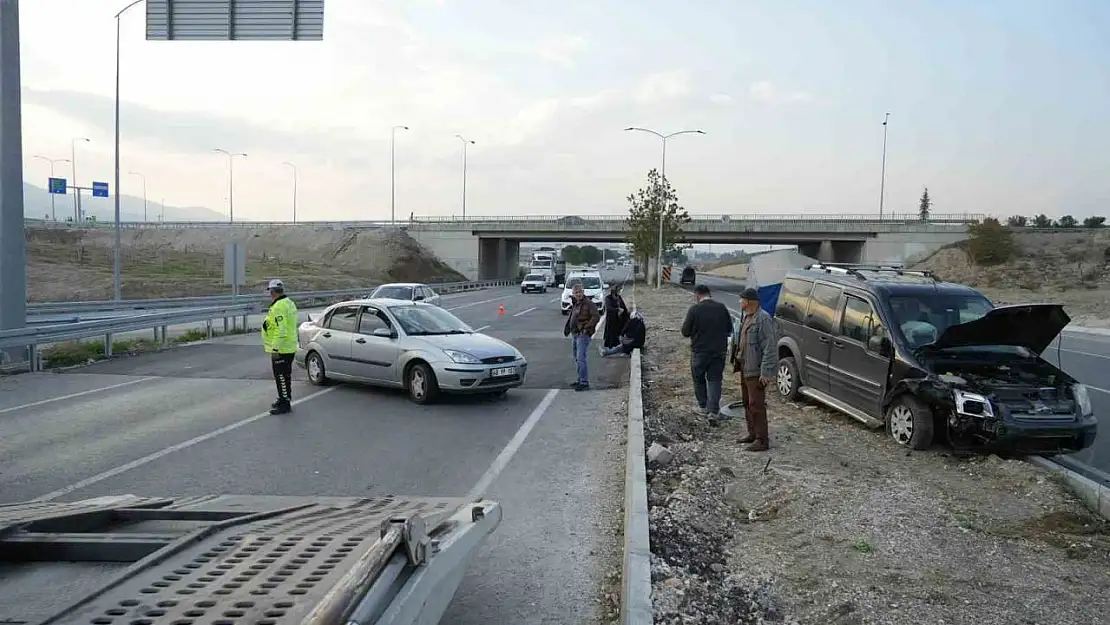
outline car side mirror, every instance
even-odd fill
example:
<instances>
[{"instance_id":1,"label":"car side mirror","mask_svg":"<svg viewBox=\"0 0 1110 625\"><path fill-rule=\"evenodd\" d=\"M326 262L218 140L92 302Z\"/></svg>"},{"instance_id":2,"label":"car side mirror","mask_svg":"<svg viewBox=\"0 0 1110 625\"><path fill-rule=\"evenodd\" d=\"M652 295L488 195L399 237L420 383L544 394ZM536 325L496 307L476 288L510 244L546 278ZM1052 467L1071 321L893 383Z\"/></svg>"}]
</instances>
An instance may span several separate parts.
<instances>
[{"instance_id":1,"label":"car side mirror","mask_svg":"<svg viewBox=\"0 0 1110 625\"><path fill-rule=\"evenodd\" d=\"M890 339L886 336L871 336L868 341L868 350L875 352L884 357L890 357L893 351Z\"/></svg>"},{"instance_id":2,"label":"car side mirror","mask_svg":"<svg viewBox=\"0 0 1110 625\"><path fill-rule=\"evenodd\" d=\"M565 288L565 284L561 283L559 285L558 283L558 288Z\"/></svg>"},{"instance_id":3,"label":"car side mirror","mask_svg":"<svg viewBox=\"0 0 1110 625\"><path fill-rule=\"evenodd\" d=\"M381 337L386 338L393 338L394 334L392 330L388 328L376 328L373 332L373 336Z\"/></svg>"}]
</instances>

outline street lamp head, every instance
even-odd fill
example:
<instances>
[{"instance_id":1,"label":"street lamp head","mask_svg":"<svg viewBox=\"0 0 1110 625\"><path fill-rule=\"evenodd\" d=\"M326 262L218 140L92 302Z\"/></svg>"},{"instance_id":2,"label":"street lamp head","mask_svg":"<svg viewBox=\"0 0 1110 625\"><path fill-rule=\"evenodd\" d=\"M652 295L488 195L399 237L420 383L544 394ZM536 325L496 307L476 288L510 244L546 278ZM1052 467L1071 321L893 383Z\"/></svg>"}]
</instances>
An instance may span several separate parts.
<instances>
[{"instance_id":1,"label":"street lamp head","mask_svg":"<svg viewBox=\"0 0 1110 625\"><path fill-rule=\"evenodd\" d=\"M627 127L623 130L628 131L633 131L638 129L635 127Z\"/></svg>"},{"instance_id":2,"label":"street lamp head","mask_svg":"<svg viewBox=\"0 0 1110 625\"><path fill-rule=\"evenodd\" d=\"M699 130L695 130L695 133L704 135L705 134L706 134L703 130L697 129Z\"/></svg>"}]
</instances>

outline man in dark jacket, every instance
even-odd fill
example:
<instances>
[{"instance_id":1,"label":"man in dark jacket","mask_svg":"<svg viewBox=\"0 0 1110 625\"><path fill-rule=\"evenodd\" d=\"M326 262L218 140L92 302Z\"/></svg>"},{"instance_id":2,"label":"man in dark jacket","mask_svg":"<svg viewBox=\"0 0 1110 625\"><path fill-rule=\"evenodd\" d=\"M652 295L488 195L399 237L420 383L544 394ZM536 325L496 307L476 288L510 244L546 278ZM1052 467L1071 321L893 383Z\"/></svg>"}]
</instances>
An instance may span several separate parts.
<instances>
[{"instance_id":1,"label":"man in dark jacket","mask_svg":"<svg viewBox=\"0 0 1110 625\"><path fill-rule=\"evenodd\" d=\"M642 313L634 309L619 338L619 344L602 350L601 355L604 357L620 354L630 355L636 349L643 349L646 341L646 327L644 322Z\"/></svg>"},{"instance_id":2,"label":"man in dark jacket","mask_svg":"<svg viewBox=\"0 0 1110 625\"><path fill-rule=\"evenodd\" d=\"M572 290L572 304L567 321L564 328L564 336L572 337L572 348L577 368L577 381L570 386L577 391L590 390L587 361L589 345L593 335L600 320L600 316L596 306L584 293L581 283L576 283Z\"/></svg>"},{"instance_id":3,"label":"man in dark jacket","mask_svg":"<svg viewBox=\"0 0 1110 625\"><path fill-rule=\"evenodd\" d=\"M725 305L712 299L710 289L703 284L695 286L694 295L696 302L687 312L681 331L682 335L691 339L691 369L695 395L697 402L696 413L714 419L718 418L724 369L729 337L732 333L732 316Z\"/></svg>"},{"instance_id":4,"label":"man in dark jacket","mask_svg":"<svg viewBox=\"0 0 1110 625\"><path fill-rule=\"evenodd\" d=\"M770 315L760 307L758 292L749 287L742 292L740 300L743 316L735 350L733 370L741 374L742 398L744 404L747 434L737 442L745 444L743 449L747 451L765 451L769 449L769 429L765 397L766 387L773 382L776 371L777 353L777 339L775 325Z\"/></svg>"}]
</instances>

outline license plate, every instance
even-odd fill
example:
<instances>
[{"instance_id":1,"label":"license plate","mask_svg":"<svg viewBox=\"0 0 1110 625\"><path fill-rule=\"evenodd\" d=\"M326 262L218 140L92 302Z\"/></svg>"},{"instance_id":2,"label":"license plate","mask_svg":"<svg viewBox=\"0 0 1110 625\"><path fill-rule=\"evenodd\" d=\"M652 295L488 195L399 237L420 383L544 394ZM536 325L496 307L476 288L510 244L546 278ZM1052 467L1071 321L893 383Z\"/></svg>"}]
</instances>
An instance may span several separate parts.
<instances>
[{"instance_id":1,"label":"license plate","mask_svg":"<svg viewBox=\"0 0 1110 625\"><path fill-rule=\"evenodd\" d=\"M492 369L491 374L492 377L503 377L515 375L515 367L506 367L502 368L496 368Z\"/></svg>"}]
</instances>

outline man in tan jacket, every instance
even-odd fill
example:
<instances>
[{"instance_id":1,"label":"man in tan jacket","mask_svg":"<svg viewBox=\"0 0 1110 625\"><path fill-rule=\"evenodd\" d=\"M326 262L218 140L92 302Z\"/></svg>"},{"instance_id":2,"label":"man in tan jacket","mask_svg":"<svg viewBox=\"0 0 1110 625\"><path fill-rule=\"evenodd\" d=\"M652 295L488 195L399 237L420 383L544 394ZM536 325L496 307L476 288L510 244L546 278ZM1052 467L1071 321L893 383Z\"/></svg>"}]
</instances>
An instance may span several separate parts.
<instances>
[{"instance_id":1,"label":"man in tan jacket","mask_svg":"<svg viewBox=\"0 0 1110 625\"><path fill-rule=\"evenodd\" d=\"M570 336L572 340L572 348L577 367L577 381L570 386L577 391L584 391L590 389L587 359L590 342L600 320L600 316L596 306L584 293L583 286L579 283L572 287L572 304L567 321L564 328L564 336Z\"/></svg>"}]
</instances>

